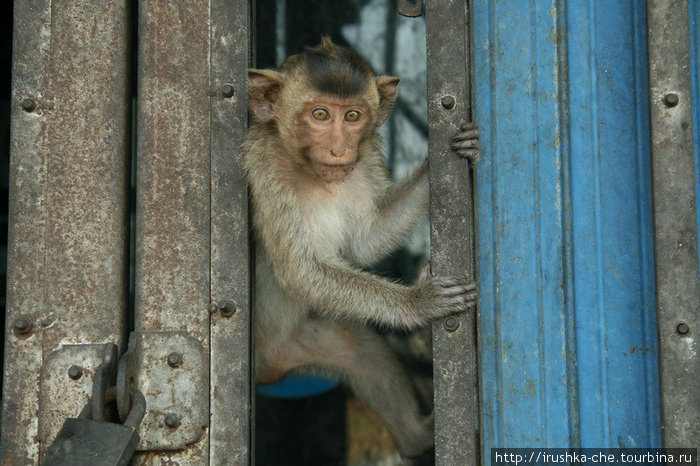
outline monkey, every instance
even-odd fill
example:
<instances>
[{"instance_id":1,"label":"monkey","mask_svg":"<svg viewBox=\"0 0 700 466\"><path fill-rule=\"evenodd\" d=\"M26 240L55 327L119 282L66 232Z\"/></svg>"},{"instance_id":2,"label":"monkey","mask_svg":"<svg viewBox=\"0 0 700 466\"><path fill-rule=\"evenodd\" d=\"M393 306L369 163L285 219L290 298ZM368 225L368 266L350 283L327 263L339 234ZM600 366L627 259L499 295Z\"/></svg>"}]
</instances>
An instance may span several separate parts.
<instances>
[{"instance_id":1,"label":"monkey","mask_svg":"<svg viewBox=\"0 0 700 466\"><path fill-rule=\"evenodd\" d=\"M400 246L406 235L427 215L429 196L429 168L427 159L407 178L393 182L385 166L378 129L386 120L397 96L399 77L376 76L367 62L358 54L323 37L321 44L289 57L278 70L256 69L248 70L248 105L253 118L243 148L242 162L250 190L255 251L254 358L256 383L272 383L288 373L340 373L353 393L377 413L390 432L402 457L417 457L433 448L433 415L423 415L405 370L370 324L401 330L414 330L444 316L475 308L477 284L463 277L433 277L428 263L417 282L408 286L367 272L367 268ZM474 160L478 157L478 128L472 123L463 125L450 146L457 155Z\"/></svg>"}]
</instances>

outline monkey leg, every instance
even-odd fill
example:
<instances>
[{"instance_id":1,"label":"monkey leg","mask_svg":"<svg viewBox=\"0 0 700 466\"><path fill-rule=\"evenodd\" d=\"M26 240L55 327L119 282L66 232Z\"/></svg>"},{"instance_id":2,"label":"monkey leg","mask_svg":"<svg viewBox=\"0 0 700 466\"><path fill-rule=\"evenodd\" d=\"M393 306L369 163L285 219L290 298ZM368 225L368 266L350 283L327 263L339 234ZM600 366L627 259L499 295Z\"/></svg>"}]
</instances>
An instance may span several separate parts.
<instances>
[{"instance_id":1,"label":"monkey leg","mask_svg":"<svg viewBox=\"0 0 700 466\"><path fill-rule=\"evenodd\" d=\"M421 416L418 401L412 384L401 364L381 337L371 330L328 321L311 319L302 322L292 335L291 340L275 359L274 364L269 364L265 372L272 374L286 373L292 369L312 373L314 367L341 373L346 377L348 384L356 396L370 407L386 425L393 437L400 453L405 457L417 457L433 448L433 416Z\"/></svg>"}]
</instances>

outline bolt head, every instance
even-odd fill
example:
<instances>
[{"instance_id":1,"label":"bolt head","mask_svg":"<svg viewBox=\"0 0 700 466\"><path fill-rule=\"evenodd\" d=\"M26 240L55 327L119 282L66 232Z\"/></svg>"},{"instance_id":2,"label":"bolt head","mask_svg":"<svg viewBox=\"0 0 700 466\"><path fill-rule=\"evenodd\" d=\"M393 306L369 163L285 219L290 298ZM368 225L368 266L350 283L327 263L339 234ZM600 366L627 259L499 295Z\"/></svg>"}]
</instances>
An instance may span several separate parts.
<instances>
[{"instance_id":1,"label":"bolt head","mask_svg":"<svg viewBox=\"0 0 700 466\"><path fill-rule=\"evenodd\" d=\"M221 86L221 93L224 97L229 98L233 97L235 90L233 86L229 84L226 84Z\"/></svg>"},{"instance_id":2,"label":"bolt head","mask_svg":"<svg viewBox=\"0 0 700 466\"><path fill-rule=\"evenodd\" d=\"M21 105L23 110L27 112L31 112L36 109L37 104L35 100L30 98L26 98L22 101Z\"/></svg>"},{"instance_id":3,"label":"bolt head","mask_svg":"<svg viewBox=\"0 0 700 466\"><path fill-rule=\"evenodd\" d=\"M73 380L77 380L81 378L83 374L83 371L81 367L77 365L71 365L68 369L68 376Z\"/></svg>"},{"instance_id":4,"label":"bolt head","mask_svg":"<svg viewBox=\"0 0 700 466\"><path fill-rule=\"evenodd\" d=\"M682 322L678 324L676 328L677 333L681 335L687 335L689 332L689 327L686 323Z\"/></svg>"},{"instance_id":5,"label":"bolt head","mask_svg":"<svg viewBox=\"0 0 700 466\"><path fill-rule=\"evenodd\" d=\"M20 316L13 321L13 327L15 331L21 334L25 334L30 332L32 325L30 321L24 316Z\"/></svg>"},{"instance_id":6,"label":"bolt head","mask_svg":"<svg viewBox=\"0 0 700 466\"><path fill-rule=\"evenodd\" d=\"M165 420L165 425L169 427L170 428L177 428L181 424L181 420L179 415L177 413L171 412L166 415Z\"/></svg>"},{"instance_id":7,"label":"bolt head","mask_svg":"<svg viewBox=\"0 0 700 466\"><path fill-rule=\"evenodd\" d=\"M223 317L230 317L234 315L237 311L238 307L235 303L228 301L218 302L219 309Z\"/></svg>"},{"instance_id":8,"label":"bolt head","mask_svg":"<svg viewBox=\"0 0 700 466\"><path fill-rule=\"evenodd\" d=\"M445 330L449 332L453 332L457 330L459 328L460 324L459 319L456 317L452 316L448 316L444 321L443 325L444 325Z\"/></svg>"},{"instance_id":9,"label":"bolt head","mask_svg":"<svg viewBox=\"0 0 700 466\"><path fill-rule=\"evenodd\" d=\"M441 106L442 104L443 108L449 110L455 107L456 103L456 101L454 97L450 95L447 95L441 98Z\"/></svg>"},{"instance_id":10,"label":"bolt head","mask_svg":"<svg viewBox=\"0 0 700 466\"><path fill-rule=\"evenodd\" d=\"M677 106L679 102L679 98L677 94L673 93L667 93L663 98L663 102L665 106L669 108Z\"/></svg>"},{"instance_id":11,"label":"bolt head","mask_svg":"<svg viewBox=\"0 0 700 466\"><path fill-rule=\"evenodd\" d=\"M176 352L171 352L167 357L167 362L169 366L174 368L179 367L181 366L183 362L183 358L182 353Z\"/></svg>"}]
</instances>

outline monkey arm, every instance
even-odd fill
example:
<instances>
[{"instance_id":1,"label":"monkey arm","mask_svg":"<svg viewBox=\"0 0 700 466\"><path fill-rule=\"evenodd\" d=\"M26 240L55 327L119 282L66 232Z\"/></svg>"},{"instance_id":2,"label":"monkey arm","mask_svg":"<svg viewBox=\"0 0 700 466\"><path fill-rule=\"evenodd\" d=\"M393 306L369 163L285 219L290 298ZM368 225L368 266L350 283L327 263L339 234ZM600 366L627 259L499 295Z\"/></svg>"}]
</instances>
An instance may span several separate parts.
<instances>
[{"instance_id":1,"label":"monkey arm","mask_svg":"<svg viewBox=\"0 0 700 466\"><path fill-rule=\"evenodd\" d=\"M368 219L367 223L361 225L356 234L351 237L350 254L353 260L362 266L371 265L400 246L407 236L427 215L429 195L428 164L427 159L409 176L394 183L378 201L376 214Z\"/></svg>"},{"instance_id":2,"label":"monkey arm","mask_svg":"<svg viewBox=\"0 0 700 466\"><path fill-rule=\"evenodd\" d=\"M320 314L335 319L348 319L361 322L371 322L399 329L412 330L426 324L433 319L468 308L475 299L474 286L465 280L433 279L410 286L402 285L354 268L338 261L327 261L313 256L300 260L298 253L288 255L284 258L277 255L272 261L279 286L292 297L306 304ZM285 261L286 265L281 265L280 260Z\"/></svg>"},{"instance_id":3,"label":"monkey arm","mask_svg":"<svg viewBox=\"0 0 700 466\"><path fill-rule=\"evenodd\" d=\"M283 292L317 312L336 318L360 321L370 321L396 328L412 329L424 325L434 318L465 310L475 299L472 287L466 280L442 279L433 278L424 280L413 286L407 286L390 281L353 267L339 257L327 257L315 250L312 238L301 207L292 198L279 191L271 195L269 184L263 196L258 196L258 186L253 185L254 219L259 245L271 265L274 277L258 275L257 280L274 280Z\"/></svg>"}]
</instances>

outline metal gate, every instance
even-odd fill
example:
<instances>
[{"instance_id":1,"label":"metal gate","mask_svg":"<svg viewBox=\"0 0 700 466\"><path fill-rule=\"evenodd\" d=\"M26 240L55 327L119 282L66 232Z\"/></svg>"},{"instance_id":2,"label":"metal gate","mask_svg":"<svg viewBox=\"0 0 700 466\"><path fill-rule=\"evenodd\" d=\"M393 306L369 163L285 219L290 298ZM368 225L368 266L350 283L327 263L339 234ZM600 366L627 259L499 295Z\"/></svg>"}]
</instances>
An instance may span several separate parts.
<instances>
[{"instance_id":1,"label":"metal gate","mask_svg":"<svg viewBox=\"0 0 700 466\"><path fill-rule=\"evenodd\" d=\"M161 1L37 1L15 2L9 274L2 430L2 464L37 464L66 418L77 416L99 382L102 389L115 384L118 409L130 409L129 386L133 384L144 393L148 407L140 429L139 464L170 462L181 464L248 464L250 457L250 297L247 190L237 163L238 146L247 128L245 81L249 54L249 2L195 1L184 4ZM129 307L129 232L131 207L135 210L133 332L127 346ZM131 126L135 129L135 207L130 205ZM111 368L104 380L98 367L104 362ZM116 354L127 351L117 367ZM132 85L138 98L132 108ZM137 63L133 84L131 65ZM137 44L130 42L136 27Z\"/></svg>"},{"instance_id":2,"label":"metal gate","mask_svg":"<svg viewBox=\"0 0 700 466\"><path fill-rule=\"evenodd\" d=\"M698 1L605 2L434 0L424 2L427 30L433 268L438 274L480 274L481 314L452 317L433 326L437 465L489 464L491 447L698 447L698 359L695 353L700 289L697 246L698 140ZM131 384L144 392L147 406L136 464L253 464L249 244L247 190L238 165L239 147L247 125L245 78L250 59L252 6L246 1L17 0L14 29L10 227L1 446L1 464L38 464L65 418L77 415L96 389L114 386L120 411L129 410ZM468 165L449 156L448 142L458 125L473 113L481 126L483 151L474 189ZM401 1L402 9L421 8L420 1Z\"/></svg>"}]
</instances>

